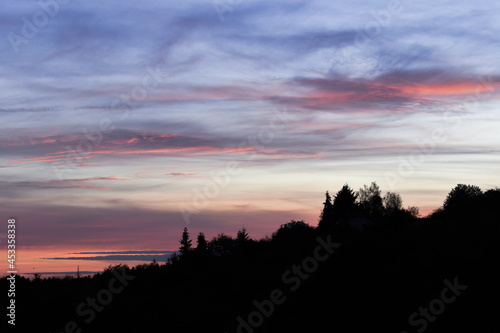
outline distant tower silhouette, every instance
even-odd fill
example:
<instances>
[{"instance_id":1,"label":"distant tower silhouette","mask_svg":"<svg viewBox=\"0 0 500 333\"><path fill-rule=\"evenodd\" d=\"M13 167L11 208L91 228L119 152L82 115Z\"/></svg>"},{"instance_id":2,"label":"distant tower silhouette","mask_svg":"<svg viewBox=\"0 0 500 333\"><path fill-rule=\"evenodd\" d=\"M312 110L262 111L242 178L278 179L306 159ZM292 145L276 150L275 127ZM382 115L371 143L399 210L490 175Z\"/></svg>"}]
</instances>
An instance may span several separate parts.
<instances>
[{"instance_id":1,"label":"distant tower silhouette","mask_svg":"<svg viewBox=\"0 0 500 333\"><path fill-rule=\"evenodd\" d=\"M77 267L77 278L80 278L79 265Z\"/></svg>"}]
</instances>

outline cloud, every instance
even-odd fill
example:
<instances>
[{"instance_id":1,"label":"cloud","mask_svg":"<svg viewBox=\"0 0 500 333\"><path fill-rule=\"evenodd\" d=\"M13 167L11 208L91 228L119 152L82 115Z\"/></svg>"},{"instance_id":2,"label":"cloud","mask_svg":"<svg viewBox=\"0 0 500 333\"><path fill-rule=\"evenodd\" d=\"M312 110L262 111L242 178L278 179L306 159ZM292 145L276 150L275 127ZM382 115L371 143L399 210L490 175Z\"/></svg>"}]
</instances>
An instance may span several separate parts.
<instances>
[{"instance_id":1,"label":"cloud","mask_svg":"<svg viewBox=\"0 0 500 333\"><path fill-rule=\"evenodd\" d=\"M99 261L121 261L119 260L128 261L150 261L154 260L162 262L168 260L175 251L169 251L168 253L146 254L114 254L98 256L82 256L62 257L42 258L40 259L53 260L76 260Z\"/></svg>"},{"instance_id":2,"label":"cloud","mask_svg":"<svg viewBox=\"0 0 500 333\"><path fill-rule=\"evenodd\" d=\"M194 176L199 174L197 173L183 173L177 172L174 172L166 174L167 175L175 177L181 177Z\"/></svg>"},{"instance_id":3,"label":"cloud","mask_svg":"<svg viewBox=\"0 0 500 333\"><path fill-rule=\"evenodd\" d=\"M152 250L131 250L127 251L98 251L82 252L78 252L68 253L71 254L121 254L164 254L173 253L176 251L172 251Z\"/></svg>"},{"instance_id":4,"label":"cloud","mask_svg":"<svg viewBox=\"0 0 500 333\"><path fill-rule=\"evenodd\" d=\"M4 148L5 155L15 156L25 155L29 157L13 158L9 161L14 164L57 162L66 162L69 155L71 159L77 157L81 163L85 160L96 159L102 156L109 158L119 155L137 155L146 154L183 156L190 155L241 153L254 149L253 147L244 147L230 146L222 140L206 139L176 134L157 133L117 129L107 135L104 141L101 132L100 144L94 145L89 141L81 139L86 136L64 135L54 135L32 136L22 140L17 140L7 143ZM92 142L98 142L98 137L92 137ZM75 148L82 147L81 151ZM233 145L238 144L233 141Z\"/></svg>"},{"instance_id":5,"label":"cloud","mask_svg":"<svg viewBox=\"0 0 500 333\"><path fill-rule=\"evenodd\" d=\"M477 78L458 76L446 72L425 70L423 71L392 71L379 76L373 79L344 77L324 78L296 77L289 82L289 86L296 92L295 96L277 96L270 98L272 102L296 108L312 110L333 111L337 112L378 111L414 112L423 106L431 104L442 105L451 103L451 99L465 98L486 92L497 91L500 85L495 77L486 82L484 78Z\"/></svg>"},{"instance_id":6,"label":"cloud","mask_svg":"<svg viewBox=\"0 0 500 333\"><path fill-rule=\"evenodd\" d=\"M39 249L39 257L49 257L43 254L52 249L55 245L58 251L77 255L64 256L58 255L51 258L84 257L99 257L103 260L112 260L114 255L127 256L137 255L157 256L162 253L168 255L178 249L180 239L185 223L177 205L166 205L165 209L141 207L139 202L130 201L114 204L107 207L76 206L77 202L70 206L71 198L65 206L32 201L28 209L24 203L11 204L7 211L16 212L16 218L19 222L18 231L24 245L32 249ZM269 210L265 211L245 210L234 211L223 207L211 206L212 209L206 209L192 216L189 230L193 240L201 230L209 238L221 232L235 235L242 225L246 225L253 238L260 238L266 234L270 235L281 224L295 217L298 212L290 211L285 212ZM140 260L152 260L152 257L133 257ZM148 249L146 250L123 250L131 247ZM128 260L132 257L124 257L119 260ZM94 249L107 249L104 251L98 251ZM4 204L2 210L7 209ZM80 200L85 200L80 195Z\"/></svg>"},{"instance_id":7,"label":"cloud","mask_svg":"<svg viewBox=\"0 0 500 333\"><path fill-rule=\"evenodd\" d=\"M374 15L387 8L387 3L310 1L239 2L220 19L211 1L176 2L153 0L146 6L138 2L108 1L70 2L15 53L7 39L0 46L2 53L0 88L2 95L0 147L2 209L19 215L24 246L43 249L54 245L68 251L115 249L116 253L74 254L79 256L153 255L157 253L117 253L128 248L177 249L184 222L178 210L179 204L193 205L194 195L213 185L212 173L223 172L228 162L237 162L242 169L207 207L192 216L192 235L201 230L208 234L233 233L244 224L262 237L290 219L305 219L313 225L320 211L312 202L321 203L324 188L352 181L361 184L383 178L384 171L397 172L400 161L420 152L422 143L429 142L435 130L444 130L446 137L400 186L409 193L431 179L429 186L436 189L424 203L429 206L441 204L442 196L456 181L489 184L498 177L498 97L500 73L498 33L500 24L495 15L500 9L499 2L473 3L450 1L435 3L401 1L402 7L376 34L358 42L356 37L376 21ZM22 33L23 17L31 18L40 9L36 2L16 1L0 12L0 34ZM140 91L149 68L161 73L163 81L141 98L130 97ZM124 115L110 108L119 99L130 101L130 112ZM286 120L270 131L276 109L284 110ZM70 164L74 166L59 180L52 167ZM111 118L114 130L99 133L101 119ZM309 205L289 207L290 198ZM462 121L456 130L450 119Z\"/></svg>"},{"instance_id":8,"label":"cloud","mask_svg":"<svg viewBox=\"0 0 500 333\"><path fill-rule=\"evenodd\" d=\"M81 275L91 275L103 272L101 271L78 271L80 272L74 271L54 272L49 271L47 272L43 271L45 272L22 273L20 274L25 275L31 275L40 274L49 276L68 275L72 276L73 275L77 275L78 272Z\"/></svg>"}]
</instances>

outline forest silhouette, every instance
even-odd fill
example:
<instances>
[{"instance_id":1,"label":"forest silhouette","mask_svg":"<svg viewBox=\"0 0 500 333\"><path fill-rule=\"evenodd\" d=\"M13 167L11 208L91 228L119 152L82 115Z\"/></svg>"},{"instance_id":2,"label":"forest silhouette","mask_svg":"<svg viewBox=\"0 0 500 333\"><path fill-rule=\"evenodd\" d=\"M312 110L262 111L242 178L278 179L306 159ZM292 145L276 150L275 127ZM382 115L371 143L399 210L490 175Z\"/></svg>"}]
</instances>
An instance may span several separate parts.
<instances>
[{"instance_id":1,"label":"forest silhouette","mask_svg":"<svg viewBox=\"0 0 500 333\"><path fill-rule=\"evenodd\" d=\"M187 227L180 233L179 250L165 263L152 262L131 267L123 265L110 266L94 276L57 278L36 277L32 280L17 275L17 296L16 332L243 332L317 332L327 330L333 332L500 332L498 319L500 292L498 267L500 251L500 188L483 191L478 186L459 184L449 192L441 207L425 217L420 216L418 207L403 207L402 197L393 191L383 194L375 182L356 191L346 184L334 194L326 192L317 227L295 219L283 224L270 236L257 240L250 237L251 231L243 227L234 237L223 233L207 240L203 232L192 236ZM2 290L7 290L7 279L2 278ZM451 282L464 287L449 288Z\"/></svg>"}]
</instances>

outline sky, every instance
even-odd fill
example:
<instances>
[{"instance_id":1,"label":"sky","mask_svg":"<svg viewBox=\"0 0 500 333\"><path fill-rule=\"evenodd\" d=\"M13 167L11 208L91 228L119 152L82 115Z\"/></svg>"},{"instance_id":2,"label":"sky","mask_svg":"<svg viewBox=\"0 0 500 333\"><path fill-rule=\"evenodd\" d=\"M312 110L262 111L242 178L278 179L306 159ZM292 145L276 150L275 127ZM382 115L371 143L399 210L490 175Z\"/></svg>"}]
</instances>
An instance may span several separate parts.
<instances>
[{"instance_id":1,"label":"sky","mask_svg":"<svg viewBox=\"0 0 500 333\"><path fill-rule=\"evenodd\" d=\"M355 190L376 181L383 193L390 191L401 194L404 206L417 206L424 215L439 207L452 187L460 183L477 185L484 190L499 186L500 55L500 4L496 1L318 1L247 1L243 0L169 1L113 1L23 0L5 4L0 15L0 207L2 218L16 217L17 264L21 272L73 272L78 263L81 270L94 271L122 260L150 260L178 248L182 229L187 226L193 239L201 230L209 239L221 232L233 235L244 226L252 238L261 239L292 219L317 225L326 189L335 194L346 182ZM6 244L6 227L0 231L1 243Z\"/></svg>"}]
</instances>

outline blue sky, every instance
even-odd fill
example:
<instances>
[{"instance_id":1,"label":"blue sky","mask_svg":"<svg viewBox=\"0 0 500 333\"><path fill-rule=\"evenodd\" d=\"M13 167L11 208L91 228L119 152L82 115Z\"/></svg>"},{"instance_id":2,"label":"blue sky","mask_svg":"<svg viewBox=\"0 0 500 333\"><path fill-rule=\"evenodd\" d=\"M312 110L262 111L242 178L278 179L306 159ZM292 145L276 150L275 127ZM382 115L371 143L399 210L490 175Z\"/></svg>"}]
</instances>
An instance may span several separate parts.
<instances>
[{"instance_id":1,"label":"blue sky","mask_svg":"<svg viewBox=\"0 0 500 333\"><path fill-rule=\"evenodd\" d=\"M18 1L6 4L0 16L0 82L1 152L0 159L2 211L23 221L23 246L37 254L61 248L67 252L90 250L175 250L183 227L212 236L219 232L234 233L245 224L252 237L262 237L290 219L304 219L315 226L325 191L336 192L345 182L357 189L375 180L383 191L394 191L403 195L404 205L419 206L423 213L439 207L449 189L460 183L479 185L483 190L497 186L500 138L498 89L500 77L499 2L352 1L348 3L323 1L160 1L134 2L112 1L52 1Z\"/></svg>"}]
</instances>

